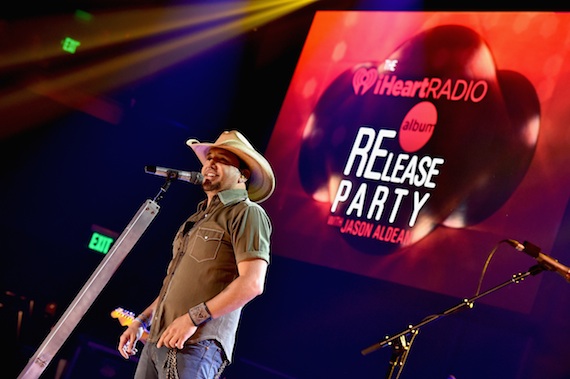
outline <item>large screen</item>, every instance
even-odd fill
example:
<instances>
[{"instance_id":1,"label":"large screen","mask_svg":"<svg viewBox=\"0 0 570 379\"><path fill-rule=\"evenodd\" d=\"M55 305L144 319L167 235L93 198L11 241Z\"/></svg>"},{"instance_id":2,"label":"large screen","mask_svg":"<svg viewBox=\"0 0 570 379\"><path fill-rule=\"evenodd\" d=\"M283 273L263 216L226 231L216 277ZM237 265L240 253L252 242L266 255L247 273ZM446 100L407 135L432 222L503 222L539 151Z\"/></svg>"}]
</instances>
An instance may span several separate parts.
<instances>
[{"instance_id":1,"label":"large screen","mask_svg":"<svg viewBox=\"0 0 570 379\"><path fill-rule=\"evenodd\" d=\"M537 261L512 247L512 241L528 241L548 252L553 244L569 200L570 178L570 59L568 51L570 35L570 14L518 12L401 12L323 11L316 13L265 154L276 170L277 189L265 205L274 221L273 247L276 254L302 261L448 295L465 298L510 279L512 275L529 270ZM535 300L540 279L526 282L524 290L512 290L511 296L484 299L490 304L527 313Z\"/></svg>"}]
</instances>

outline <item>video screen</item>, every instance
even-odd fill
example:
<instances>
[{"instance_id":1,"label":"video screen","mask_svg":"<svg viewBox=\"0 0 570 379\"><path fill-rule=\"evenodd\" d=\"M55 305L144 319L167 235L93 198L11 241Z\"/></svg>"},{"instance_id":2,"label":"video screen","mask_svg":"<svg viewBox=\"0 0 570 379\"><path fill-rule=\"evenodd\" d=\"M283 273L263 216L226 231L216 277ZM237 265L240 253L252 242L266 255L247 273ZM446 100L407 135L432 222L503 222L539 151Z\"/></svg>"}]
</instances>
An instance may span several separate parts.
<instances>
[{"instance_id":1,"label":"video screen","mask_svg":"<svg viewBox=\"0 0 570 379\"><path fill-rule=\"evenodd\" d=\"M529 269L537 261L513 247L514 242L530 241L547 252L552 247L568 205L570 182L570 107L570 60L567 41L570 36L570 14L537 12L404 12L320 11L315 15L270 140L266 155L276 171L277 189L265 205L275 223L273 247L275 254L306 262L461 298L510 279L512 275ZM525 313L533 304L540 280L526 283L524 292L515 292L497 302L491 296L484 302Z\"/></svg>"}]
</instances>

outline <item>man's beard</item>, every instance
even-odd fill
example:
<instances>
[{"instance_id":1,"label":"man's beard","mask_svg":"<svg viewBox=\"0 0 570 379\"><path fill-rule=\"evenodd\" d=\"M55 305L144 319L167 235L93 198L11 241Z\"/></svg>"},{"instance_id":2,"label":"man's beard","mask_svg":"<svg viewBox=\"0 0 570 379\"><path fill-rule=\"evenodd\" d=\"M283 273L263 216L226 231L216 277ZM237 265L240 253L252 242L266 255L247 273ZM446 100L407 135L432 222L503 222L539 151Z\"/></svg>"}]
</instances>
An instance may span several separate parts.
<instances>
[{"instance_id":1,"label":"man's beard","mask_svg":"<svg viewBox=\"0 0 570 379\"><path fill-rule=\"evenodd\" d=\"M214 184L209 180L207 179L203 181L202 187L204 191L217 191L221 190L221 185L219 182Z\"/></svg>"}]
</instances>

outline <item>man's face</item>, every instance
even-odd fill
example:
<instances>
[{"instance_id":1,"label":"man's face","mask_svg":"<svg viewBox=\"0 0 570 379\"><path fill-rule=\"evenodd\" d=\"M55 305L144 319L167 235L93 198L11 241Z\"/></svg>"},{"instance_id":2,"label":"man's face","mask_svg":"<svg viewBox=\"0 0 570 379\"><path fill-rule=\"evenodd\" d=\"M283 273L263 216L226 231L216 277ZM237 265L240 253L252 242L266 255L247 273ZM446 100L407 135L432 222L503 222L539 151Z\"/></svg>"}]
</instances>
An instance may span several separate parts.
<instances>
[{"instance_id":1,"label":"man's face","mask_svg":"<svg viewBox=\"0 0 570 379\"><path fill-rule=\"evenodd\" d=\"M203 166L201 171L204 177L203 187L204 191L217 193L221 191L238 187L242 182L240 179L241 175L240 168L240 161L236 155L226 150L214 147L212 147L206 157L206 162Z\"/></svg>"}]
</instances>

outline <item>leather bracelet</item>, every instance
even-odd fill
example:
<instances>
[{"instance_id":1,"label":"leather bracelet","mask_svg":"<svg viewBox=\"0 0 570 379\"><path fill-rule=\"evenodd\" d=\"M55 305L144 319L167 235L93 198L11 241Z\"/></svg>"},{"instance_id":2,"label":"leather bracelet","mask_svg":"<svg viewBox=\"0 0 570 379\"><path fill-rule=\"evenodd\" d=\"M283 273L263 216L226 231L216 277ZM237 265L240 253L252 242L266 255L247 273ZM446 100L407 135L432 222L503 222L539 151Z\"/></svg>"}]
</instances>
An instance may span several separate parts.
<instances>
[{"instance_id":1,"label":"leather bracelet","mask_svg":"<svg viewBox=\"0 0 570 379\"><path fill-rule=\"evenodd\" d=\"M191 319L195 326L198 326L213 319L208 308L204 302L189 309L189 315Z\"/></svg>"}]
</instances>

